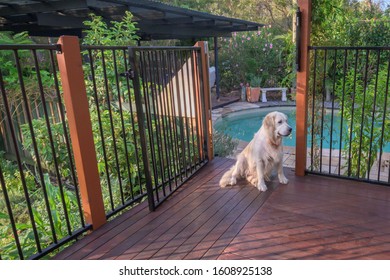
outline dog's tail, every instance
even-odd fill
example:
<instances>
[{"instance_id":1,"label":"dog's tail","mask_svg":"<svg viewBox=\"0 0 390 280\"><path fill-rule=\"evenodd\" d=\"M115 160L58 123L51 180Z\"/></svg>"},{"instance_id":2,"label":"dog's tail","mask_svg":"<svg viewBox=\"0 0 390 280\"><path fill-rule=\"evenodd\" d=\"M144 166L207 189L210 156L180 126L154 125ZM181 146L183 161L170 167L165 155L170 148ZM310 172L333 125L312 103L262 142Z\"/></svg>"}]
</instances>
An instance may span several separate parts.
<instances>
[{"instance_id":1,"label":"dog's tail","mask_svg":"<svg viewBox=\"0 0 390 280\"><path fill-rule=\"evenodd\" d=\"M236 182L232 182L232 176L234 168L234 166L233 166L226 172L225 172L219 182L220 187L224 188L225 187L229 185L234 185L232 184Z\"/></svg>"}]
</instances>

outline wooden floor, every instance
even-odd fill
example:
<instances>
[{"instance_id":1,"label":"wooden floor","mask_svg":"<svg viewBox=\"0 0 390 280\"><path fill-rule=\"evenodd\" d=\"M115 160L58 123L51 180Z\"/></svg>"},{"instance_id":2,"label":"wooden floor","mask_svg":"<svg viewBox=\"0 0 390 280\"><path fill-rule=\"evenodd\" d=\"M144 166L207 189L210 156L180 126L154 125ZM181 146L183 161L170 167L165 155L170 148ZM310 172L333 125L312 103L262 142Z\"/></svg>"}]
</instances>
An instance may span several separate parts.
<instances>
[{"instance_id":1,"label":"wooden floor","mask_svg":"<svg viewBox=\"0 0 390 280\"><path fill-rule=\"evenodd\" d=\"M291 169L285 171L291 182L287 185L281 185L275 180L270 184L267 192L261 193L255 188L243 182L238 186L221 189L217 184L223 172L233 164L232 160L217 158L207 165L184 186L154 212L149 212L146 204L142 204L128 211L82 239L58 254L55 259L390 259L390 188L379 186L316 176L295 177Z\"/></svg>"}]
</instances>

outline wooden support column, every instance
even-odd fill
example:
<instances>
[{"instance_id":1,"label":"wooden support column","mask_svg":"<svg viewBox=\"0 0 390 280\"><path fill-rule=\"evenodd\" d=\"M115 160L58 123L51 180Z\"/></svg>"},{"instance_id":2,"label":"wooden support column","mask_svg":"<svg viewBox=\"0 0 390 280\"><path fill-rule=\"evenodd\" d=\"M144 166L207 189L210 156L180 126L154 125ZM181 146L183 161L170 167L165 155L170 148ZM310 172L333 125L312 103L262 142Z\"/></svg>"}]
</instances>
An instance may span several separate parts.
<instances>
[{"instance_id":1,"label":"wooden support column","mask_svg":"<svg viewBox=\"0 0 390 280\"><path fill-rule=\"evenodd\" d=\"M98 170L90 116L85 83L78 37L72 36L61 36L57 43L61 45L61 52L57 54L58 65L62 84L64 99L67 115L72 145L80 190L82 205L86 222L92 225L93 229L97 229L106 222L106 219Z\"/></svg>"},{"instance_id":2,"label":"wooden support column","mask_svg":"<svg viewBox=\"0 0 390 280\"><path fill-rule=\"evenodd\" d=\"M213 139L212 123L211 104L211 98L209 82L209 51L207 42L199 41L194 45L201 48L202 77L203 83L202 82L203 89L203 93L204 107L200 109L205 110L205 124L207 133L206 137L207 147L207 156L210 161L214 158Z\"/></svg>"},{"instance_id":3,"label":"wooden support column","mask_svg":"<svg viewBox=\"0 0 390 280\"><path fill-rule=\"evenodd\" d=\"M310 33L311 31L311 0L298 0L298 4L301 14L300 21L296 23L300 25L300 35L297 39L297 45L299 39L300 53L298 64L299 63L297 74L297 81L296 85L297 89L296 94L296 159L295 172L297 176L305 176L307 153L307 122L308 100L309 78L310 65L309 58Z\"/></svg>"}]
</instances>

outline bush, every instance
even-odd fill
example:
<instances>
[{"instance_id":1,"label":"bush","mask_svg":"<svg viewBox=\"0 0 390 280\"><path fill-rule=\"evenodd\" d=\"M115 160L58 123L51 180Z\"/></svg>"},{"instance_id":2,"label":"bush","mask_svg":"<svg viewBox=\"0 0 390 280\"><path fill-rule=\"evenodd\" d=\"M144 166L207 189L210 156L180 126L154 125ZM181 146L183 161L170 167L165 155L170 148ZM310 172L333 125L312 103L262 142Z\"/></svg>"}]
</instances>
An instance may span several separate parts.
<instances>
[{"instance_id":1,"label":"bush","mask_svg":"<svg viewBox=\"0 0 390 280\"><path fill-rule=\"evenodd\" d=\"M239 88L240 83L246 83L250 81L251 77L256 76L260 78L261 87L279 86L287 74L286 62L286 44L284 39L275 35L276 31L266 26L259 31L255 32L234 33L231 39L224 38L221 42L220 60L221 88L225 90L230 90L234 88Z\"/></svg>"},{"instance_id":2,"label":"bush","mask_svg":"<svg viewBox=\"0 0 390 280\"><path fill-rule=\"evenodd\" d=\"M215 130L214 129L213 136L214 154L217 156L222 157L226 157L232 155L238 144L238 140L234 139L230 136L219 131Z\"/></svg>"}]
</instances>

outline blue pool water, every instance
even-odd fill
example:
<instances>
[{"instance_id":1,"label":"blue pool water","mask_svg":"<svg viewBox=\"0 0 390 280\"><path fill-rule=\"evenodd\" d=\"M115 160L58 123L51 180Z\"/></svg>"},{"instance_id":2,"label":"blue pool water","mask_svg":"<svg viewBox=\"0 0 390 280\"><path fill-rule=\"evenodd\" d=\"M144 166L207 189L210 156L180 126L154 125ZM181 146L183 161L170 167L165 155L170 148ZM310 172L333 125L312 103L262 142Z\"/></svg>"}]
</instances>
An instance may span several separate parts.
<instances>
[{"instance_id":1,"label":"blue pool water","mask_svg":"<svg viewBox=\"0 0 390 280\"><path fill-rule=\"evenodd\" d=\"M258 131L262 123L264 117L270 112L277 111L285 113L288 117L288 123L294 129L290 136L284 138L283 143L286 146L295 146L296 134L296 114L295 107L279 107L277 108L266 108L247 110L230 114L216 121L215 126L214 124L215 129L229 135L233 138L249 142L253 139L253 135ZM322 144L323 148L327 148L338 149L340 148L340 118L337 111L334 111L333 118L333 127L331 127L331 110L325 115L325 119L323 127L323 139ZM385 152L390 152L390 143L382 149ZM310 131L308 133L308 146L311 146L311 138ZM316 136L317 141L320 141L320 136ZM333 133L329 133L332 129Z\"/></svg>"},{"instance_id":2,"label":"blue pool water","mask_svg":"<svg viewBox=\"0 0 390 280\"><path fill-rule=\"evenodd\" d=\"M260 109L256 109L248 110L232 113L218 120L214 125L215 129L229 135L233 138L249 142L251 141L254 135L259 129L262 123L264 117L270 112L275 111L275 108L264 108ZM289 136L284 138L283 144L286 146L295 146L295 130L296 126L295 119L295 108L291 107L286 108L276 108L277 111L285 113L288 117L288 121L289 125L293 128L293 133Z\"/></svg>"}]
</instances>

